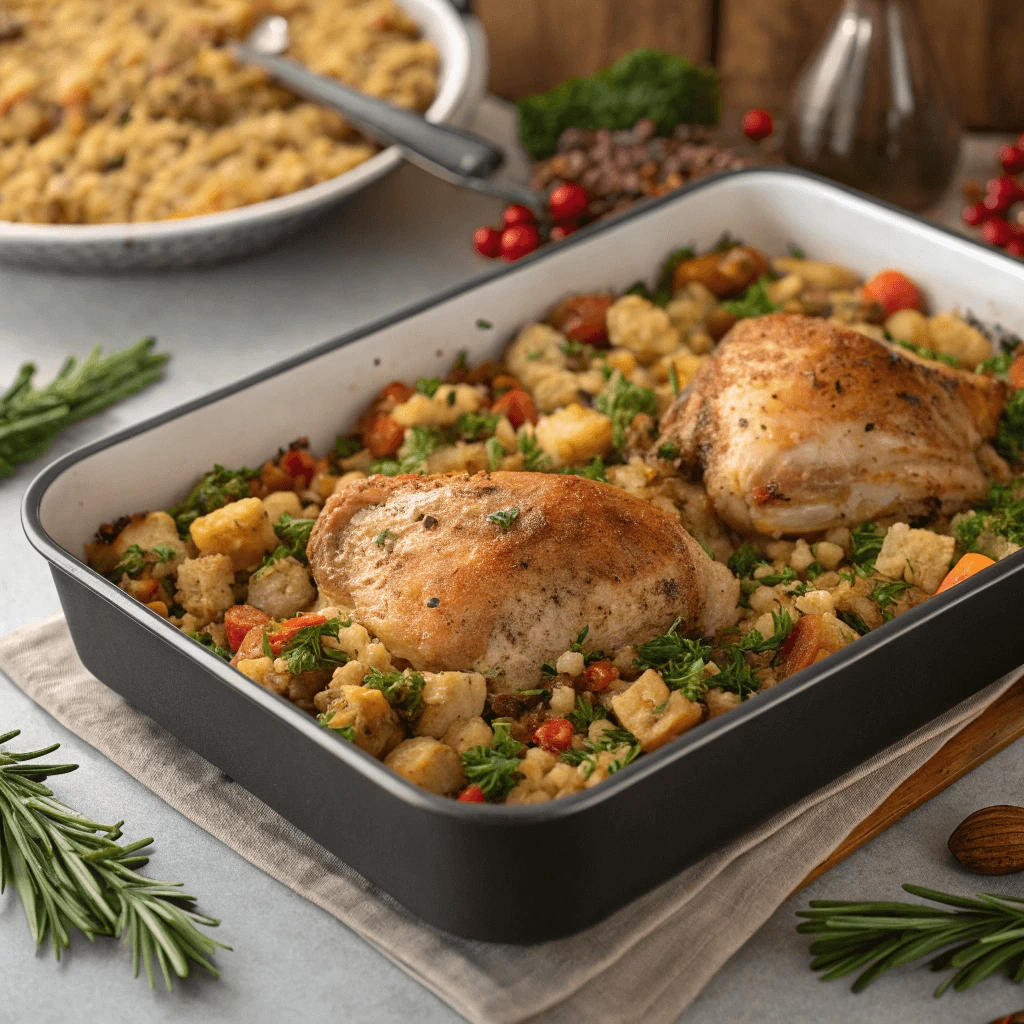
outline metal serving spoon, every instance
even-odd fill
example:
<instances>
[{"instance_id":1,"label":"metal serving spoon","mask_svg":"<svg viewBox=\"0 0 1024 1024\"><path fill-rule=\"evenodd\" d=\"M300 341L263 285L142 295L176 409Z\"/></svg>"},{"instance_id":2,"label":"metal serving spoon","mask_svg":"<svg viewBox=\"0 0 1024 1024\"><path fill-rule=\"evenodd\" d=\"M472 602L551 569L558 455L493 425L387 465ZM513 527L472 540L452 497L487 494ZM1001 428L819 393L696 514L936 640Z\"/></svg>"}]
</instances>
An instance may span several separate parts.
<instances>
[{"instance_id":1,"label":"metal serving spoon","mask_svg":"<svg viewBox=\"0 0 1024 1024\"><path fill-rule=\"evenodd\" d=\"M276 80L301 96L336 109L377 140L398 145L409 160L440 178L470 189L527 205L543 213L545 208L545 197L527 188L486 180L504 164L504 154L488 141L470 132L429 122L418 114L350 88L333 79L314 74L300 64L281 55L289 46L289 25L283 16L270 16L261 20L245 41L233 44L239 58L266 71Z\"/></svg>"}]
</instances>

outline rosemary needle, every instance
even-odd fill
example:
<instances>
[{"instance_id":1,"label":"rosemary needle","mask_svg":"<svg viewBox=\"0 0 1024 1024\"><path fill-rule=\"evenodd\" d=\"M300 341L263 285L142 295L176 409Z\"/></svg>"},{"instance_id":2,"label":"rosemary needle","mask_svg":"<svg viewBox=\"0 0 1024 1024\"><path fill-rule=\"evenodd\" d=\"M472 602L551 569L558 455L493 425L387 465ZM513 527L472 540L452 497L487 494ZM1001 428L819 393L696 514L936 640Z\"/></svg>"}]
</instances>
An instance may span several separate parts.
<instances>
[{"instance_id":1,"label":"rosemary needle","mask_svg":"<svg viewBox=\"0 0 1024 1024\"><path fill-rule=\"evenodd\" d=\"M937 998L949 987L961 992L995 973L1005 973L1015 984L1024 981L1024 898L981 894L974 898L956 896L906 883L902 888L912 895L957 909L947 910L921 904L893 902L810 901L810 910L797 913L806 920L796 930L820 936L811 943L812 970L823 971L822 980L832 980L863 969L852 986L857 993L887 970L932 955L929 965L933 971L955 970L934 992Z\"/></svg>"},{"instance_id":2,"label":"rosemary needle","mask_svg":"<svg viewBox=\"0 0 1024 1024\"><path fill-rule=\"evenodd\" d=\"M192 962L219 976L210 959L217 947L230 949L201 932L196 925L215 926L220 922L194 911L195 897L182 892L177 884L147 878L135 870L149 861L142 851L152 844L152 837L120 845L122 821L110 826L90 820L55 799L43 779L75 770L77 765L30 763L58 749L58 743L42 749L23 753L0 750L0 893L10 883L21 899L29 929L39 947L49 932L57 960L69 944L71 931L76 928L91 940L97 936L121 937L131 946L135 977L142 963L152 988L154 981L153 960L158 964L169 991L173 975L188 977ZM0 735L0 746L19 735L19 729Z\"/></svg>"},{"instance_id":3,"label":"rosemary needle","mask_svg":"<svg viewBox=\"0 0 1024 1024\"><path fill-rule=\"evenodd\" d=\"M167 355L151 352L156 339L146 338L129 347L104 355L98 345L81 364L73 356L67 359L53 381L41 390L31 387L36 367L31 363L22 364L12 385L0 397L0 477L12 475L16 465L35 459L46 452L59 432L69 425L100 411L156 381L161 375Z\"/></svg>"}]
</instances>

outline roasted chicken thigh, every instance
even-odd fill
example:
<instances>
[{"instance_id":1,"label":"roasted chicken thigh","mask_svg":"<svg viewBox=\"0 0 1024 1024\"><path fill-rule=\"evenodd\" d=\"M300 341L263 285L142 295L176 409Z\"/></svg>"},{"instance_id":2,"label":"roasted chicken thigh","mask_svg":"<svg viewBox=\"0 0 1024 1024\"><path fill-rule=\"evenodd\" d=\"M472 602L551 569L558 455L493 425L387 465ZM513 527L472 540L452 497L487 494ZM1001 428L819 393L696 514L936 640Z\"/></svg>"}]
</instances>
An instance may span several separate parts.
<instances>
[{"instance_id":1,"label":"roasted chicken thigh","mask_svg":"<svg viewBox=\"0 0 1024 1024\"><path fill-rule=\"evenodd\" d=\"M710 635L735 620L739 583L724 566L711 560L674 517L616 487L575 476L522 472L497 472L492 474L372 477L337 491L326 503L311 536L307 554L322 597L349 610L397 656L420 670L470 669L491 674L494 690L512 691L540 684L542 664L564 652L584 626L590 627L584 649L615 650L663 632L680 616L681 630Z\"/></svg>"},{"instance_id":2,"label":"roasted chicken thigh","mask_svg":"<svg viewBox=\"0 0 1024 1024\"><path fill-rule=\"evenodd\" d=\"M980 458L998 458L986 444L994 435L1005 398L1004 385L994 378L961 371L824 320L785 313L740 320L686 390L663 415L661 444L674 443L682 471L701 477L718 516L739 532L792 537L889 516L909 520L956 512L985 497L988 484Z\"/></svg>"}]
</instances>

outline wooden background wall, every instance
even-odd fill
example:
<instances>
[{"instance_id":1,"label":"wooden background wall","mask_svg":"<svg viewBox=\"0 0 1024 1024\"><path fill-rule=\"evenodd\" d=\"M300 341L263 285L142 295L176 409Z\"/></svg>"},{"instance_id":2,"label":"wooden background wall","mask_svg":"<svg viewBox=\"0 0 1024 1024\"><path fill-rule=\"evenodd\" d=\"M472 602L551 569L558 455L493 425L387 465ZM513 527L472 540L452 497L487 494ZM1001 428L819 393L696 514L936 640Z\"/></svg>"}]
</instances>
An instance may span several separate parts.
<instances>
[{"instance_id":1,"label":"wooden background wall","mask_svg":"<svg viewBox=\"0 0 1024 1024\"><path fill-rule=\"evenodd\" d=\"M591 73L637 46L657 46L717 66L721 75L725 107L740 110L760 105L781 113L796 73L823 36L840 5L840 0L476 0L476 9L488 29L492 58L492 90L512 99L553 86L568 77ZM1024 0L916 0L916 6L964 123L972 127L1024 131Z\"/></svg>"}]
</instances>

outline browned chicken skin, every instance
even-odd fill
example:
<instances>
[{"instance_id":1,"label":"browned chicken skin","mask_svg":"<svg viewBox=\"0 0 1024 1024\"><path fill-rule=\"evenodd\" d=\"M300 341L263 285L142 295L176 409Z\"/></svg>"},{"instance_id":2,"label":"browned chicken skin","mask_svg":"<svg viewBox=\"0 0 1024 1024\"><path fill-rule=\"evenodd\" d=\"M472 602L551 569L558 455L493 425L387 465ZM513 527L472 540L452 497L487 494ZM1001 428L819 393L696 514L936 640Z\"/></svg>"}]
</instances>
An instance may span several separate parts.
<instances>
[{"instance_id":1,"label":"browned chicken skin","mask_svg":"<svg viewBox=\"0 0 1024 1024\"><path fill-rule=\"evenodd\" d=\"M505 692L539 685L541 664L565 652L583 626L590 627L585 649L613 650L657 636L681 616L681 630L709 634L734 621L739 586L726 568L712 561L675 518L618 488L579 477L525 472L497 472L492 474L372 477L334 493L319 516L308 546L309 561L322 596L348 609L397 656L421 670L472 669L493 674L492 689ZM520 511L507 530L487 516L516 508Z\"/></svg>"},{"instance_id":2,"label":"browned chicken skin","mask_svg":"<svg viewBox=\"0 0 1024 1024\"><path fill-rule=\"evenodd\" d=\"M994 435L1005 398L1005 386L994 378L954 369L823 320L784 313L741 320L728 334L688 391L679 396L663 417L661 443L672 441L680 452L682 469L701 476L717 514L736 531L794 537L888 516L912 519L956 512L982 499L988 483L978 453Z\"/></svg>"}]
</instances>

